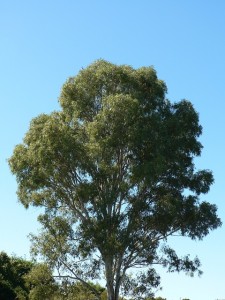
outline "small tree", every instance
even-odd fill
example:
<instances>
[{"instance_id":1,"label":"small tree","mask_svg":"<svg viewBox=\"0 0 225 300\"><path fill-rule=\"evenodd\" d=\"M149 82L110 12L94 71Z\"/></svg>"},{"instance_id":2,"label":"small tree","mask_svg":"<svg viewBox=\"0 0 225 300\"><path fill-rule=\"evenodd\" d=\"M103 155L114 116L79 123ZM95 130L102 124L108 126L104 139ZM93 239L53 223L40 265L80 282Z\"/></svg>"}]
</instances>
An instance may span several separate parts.
<instances>
[{"instance_id":1,"label":"small tree","mask_svg":"<svg viewBox=\"0 0 225 300\"><path fill-rule=\"evenodd\" d=\"M29 273L24 276L24 278L26 282L26 284L29 289L29 299L32 300L55 300L55 295L53 294L57 294L58 290L58 286L55 281L53 277L52 273L49 267L45 264L36 264L30 271Z\"/></svg>"},{"instance_id":2,"label":"small tree","mask_svg":"<svg viewBox=\"0 0 225 300\"><path fill-rule=\"evenodd\" d=\"M117 66L102 60L94 63L66 82L62 89L60 100L62 110L48 115L43 114L32 120L30 128L26 135L22 144L17 145L9 162L12 172L17 176L19 201L27 208L31 205L45 207L45 212L38 217L44 229L39 236L32 236L33 251L41 254L47 259L51 266L55 266L61 274L66 274L79 281L95 293L96 299L100 299L100 293L88 281L103 276L106 281L108 300L118 300L120 290L126 295L132 295L138 300L152 295L151 288L159 286L160 279L154 269L154 264L160 264L170 271L183 271L191 273L199 271L200 261L196 258L192 260L187 256L180 259L168 243L168 237L180 235L195 239L201 239L222 224L217 216L215 205L200 200L199 195L207 193L214 179L209 170L195 170L194 158L200 155L202 147L198 139L202 131L197 114L190 102L185 100L173 104L165 97L166 85L158 79L154 70L148 66L136 70L128 66ZM142 272L129 272L135 267Z\"/></svg>"}]
</instances>

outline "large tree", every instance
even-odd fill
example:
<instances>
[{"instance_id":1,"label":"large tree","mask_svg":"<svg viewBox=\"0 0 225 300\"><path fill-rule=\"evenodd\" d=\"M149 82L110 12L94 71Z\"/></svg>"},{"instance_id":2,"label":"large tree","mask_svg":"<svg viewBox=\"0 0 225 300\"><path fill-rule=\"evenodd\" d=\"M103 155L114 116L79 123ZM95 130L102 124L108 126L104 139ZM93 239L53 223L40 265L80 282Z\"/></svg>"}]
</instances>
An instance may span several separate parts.
<instances>
[{"instance_id":1,"label":"large tree","mask_svg":"<svg viewBox=\"0 0 225 300\"><path fill-rule=\"evenodd\" d=\"M18 198L26 208L30 205L44 207L44 212L39 217L43 230L39 236L33 236L33 251L43 255L51 265L56 267L61 275L78 280L93 291L93 286L89 285L88 280L103 276L106 281L108 300L118 300L120 290L126 295L133 295L136 300L151 296L151 287L158 286L160 279L154 268L154 264L160 264L172 271L182 271L193 273L200 270L198 258L191 259L187 256L180 258L168 244L168 237L180 235L195 239L201 239L214 229L221 225L214 205L202 200L199 196L208 192L213 180L212 172L205 170L196 170L193 159L201 154L202 146L198 139L202 131L199 121L198 115L189 101L183 100L177 103L170 102L165 96L167 91L165 83L157 78L155 70L149 66L137 69L124 65L118 66L100 59L79 72L77 76L68 79L62 89L60 98L61 110L50 114L43 114L33 119L22 144L16 146L13 154L9 161L12 172L16 175L18 183ZM100 299L97 289L95 298ZM142 271L134 272L135 267Z\"/></svg>"}]
</instances>

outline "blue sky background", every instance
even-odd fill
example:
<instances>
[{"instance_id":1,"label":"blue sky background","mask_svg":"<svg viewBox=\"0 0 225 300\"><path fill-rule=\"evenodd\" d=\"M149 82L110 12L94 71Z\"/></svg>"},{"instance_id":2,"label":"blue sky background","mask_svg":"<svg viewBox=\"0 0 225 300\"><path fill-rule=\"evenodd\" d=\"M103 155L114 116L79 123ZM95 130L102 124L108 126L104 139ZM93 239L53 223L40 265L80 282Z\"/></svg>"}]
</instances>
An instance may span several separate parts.
<instances>
[{"instance_id":1,"label":"blue sky background","mask_svg":"<svg viewBox=\"0 0 225 300\"><path fill-rule=\"evenodd\" d=\"M117 64L129 64L136 68L151 65L155 67L159 78L165 80L168 87L168 98L173 102L184 98L189 99L194 105L200 116L200 121L204 130L200 139L204 147L201 158L196 159L196 167L214 170L215 183L204 199L217 204L219 215L225 223L224 191L225 149L225 28L225 1L181 0L128 0L94 0L63 0L35 0L6 1L0 0L0 104L1 109L0 130L0 250L29 258L30 243L27 236L30 232L37 232L39 226L36 220L38 209L25 210L17 201L15 178L11 175L7 163L15 145L21 142L32 118L41 113L47 113L58 109L58 97L62 85L69 76L76 75L79 70L100 57ZM190 253L192 256L199 255L204 273L201 277L190 278L182 274L169 274L161 270L163 290L156 294L171 300L186 298L193 300L211 300L225 298L225 226L213 232L201 242L195 242L180 238L172 240L172 244L180 254Z\"/></svg>"}]
</instances>

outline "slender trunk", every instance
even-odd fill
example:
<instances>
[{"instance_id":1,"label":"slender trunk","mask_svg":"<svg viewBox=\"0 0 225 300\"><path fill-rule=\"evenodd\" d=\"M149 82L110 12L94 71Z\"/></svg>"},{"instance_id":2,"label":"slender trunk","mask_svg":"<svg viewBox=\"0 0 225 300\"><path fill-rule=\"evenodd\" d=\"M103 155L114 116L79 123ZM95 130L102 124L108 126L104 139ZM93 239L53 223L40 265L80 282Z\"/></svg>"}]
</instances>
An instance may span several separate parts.
<instances>
[{"instance_id":1,"label":"slender trunk","mask_svg":"<svg viewBox=\"0 0 225 300\"><path fill-rule=\"evenodd\" d=\"M120 255L117 263L116 273L116 277L115 292L115 299L118 300L119 300L119 293L122 280L121 271L122 259L122 255Z\"/></svg>"},{"instance_id":2,"label":"slender trunk","mask_svg":"<svg viewBox=\"0 0 225 300\"><path fill-rule=\"evenodd\" d=\"M114 296L114 291L112 287L108 287L107 285L107 300L116 300Z\"/></svg>"},{"instance_id":3,"label":"slender trunk","mask_svg":"<svg viewBox=\"0 0 225 300\"><path fill-rule=\"evenodd\" d=\"M115 300L119 300L119 294L120 284L119 281L116 285L115 290Z\"/></svg>"},{"instance_id":4,"label":"slender trunk","mask_svg":"<svg viewBox=\"0 0 225 300\"><path fill-rule=\"evenodd\" d=\"M115 298L114 285L113 267L113 259L111 257L107 257L105 260L105 269L106 273L107 291L107 300L119 300Z\"/></svg>"}]
</instances>

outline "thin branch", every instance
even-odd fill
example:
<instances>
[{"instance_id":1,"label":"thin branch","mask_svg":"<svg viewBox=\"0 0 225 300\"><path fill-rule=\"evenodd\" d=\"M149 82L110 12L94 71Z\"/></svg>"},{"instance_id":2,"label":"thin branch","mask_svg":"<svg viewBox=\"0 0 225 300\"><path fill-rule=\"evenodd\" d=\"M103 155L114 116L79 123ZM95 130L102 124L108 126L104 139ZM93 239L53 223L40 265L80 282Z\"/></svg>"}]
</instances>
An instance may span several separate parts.
<instances>
[{"instance_id":1,"label":"thin branch","mask_svg":"<svg viewBox=\"0 0 225 300\"><path fill-rule=\"evenodd\" d=\"M100 300L100 297L101 293L99 292L92 286L86 281L80 277L76 274L74 272L72 268L62 260L60 259L61 262L67 270L68 269L74 276L75 277L71 276L65 276L63 277L68 277L72 279L78 280L79 281L90 290L94 293L99 300Z\"/></svg>"}]
</instances>

